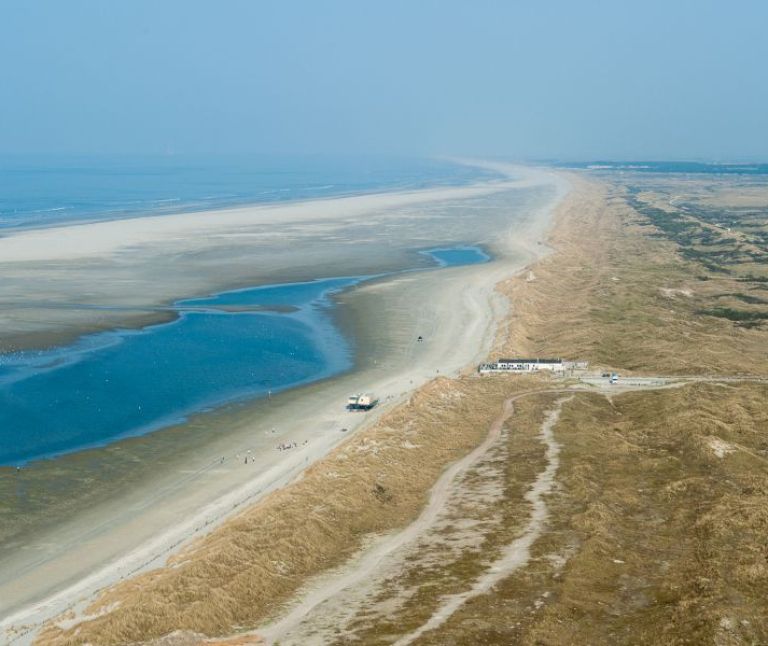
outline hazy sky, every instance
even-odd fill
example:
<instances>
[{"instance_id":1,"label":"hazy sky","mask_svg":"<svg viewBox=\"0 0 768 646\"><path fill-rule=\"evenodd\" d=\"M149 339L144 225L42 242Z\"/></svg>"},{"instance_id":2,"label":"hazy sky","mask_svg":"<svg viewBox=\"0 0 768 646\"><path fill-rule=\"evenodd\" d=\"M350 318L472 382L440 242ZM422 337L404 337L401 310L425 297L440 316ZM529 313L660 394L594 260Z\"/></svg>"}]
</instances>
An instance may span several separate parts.
<instances>
[{"instance_id":1,"label":"hazy sky","mask_svg":"<svg viewBox=\"0 0 768 646\"><path fill-rule=\"evenodd\" d=\"M322 152L361 152L498 155L520 158L663 158L768 159L768 3L763 0L629 1L337 0L0 0L0 152Z\"/></svg>"}]
</instances>

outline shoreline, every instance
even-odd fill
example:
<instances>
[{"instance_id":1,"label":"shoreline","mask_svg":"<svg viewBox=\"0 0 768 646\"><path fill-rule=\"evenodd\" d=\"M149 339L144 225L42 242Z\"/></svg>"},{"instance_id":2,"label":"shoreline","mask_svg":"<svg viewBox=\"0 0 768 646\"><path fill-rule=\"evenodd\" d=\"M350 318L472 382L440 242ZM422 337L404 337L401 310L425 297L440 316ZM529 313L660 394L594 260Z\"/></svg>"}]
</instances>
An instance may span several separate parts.
<instances>
[{"instance_id":1,"label":"shoreline","mask_svg":"<svg viewBox=\"0 0 768 646\"><path fill-rule=\"evenodd\" d=\"M504 180L505 172L495 171L499 176L476 177L470 176L446 180L444 175L426 178L422 181L410 182L399 181L389 184L376 185L365 188L352 188L324 193L285 198L260 198L256 194L228 200L223 198L218 201L202 197L195 199L169 198L147 199L145 208L112 207L116 205L107 205L88 214L82 213L72 219L56 220L50 223L6 224L0 227L0 238L17 233L59 227L87 225L102 222L204 212L208 213L234 209L249 208L261 206L280 206L312 201L393 193L414 192L445 188L460 188ZM460 158L427 157L422 161L435 162L446 162L458 166L484 167L483 163L470 163ZM22 212L29 216L33 214L69 210L76 207L63 206ZM302 186L295 189L301 192L331 188L336 185ZM273 188L258 193L258 195L279 194L286 189ZM172 203L178 205L162 207L156 205ZM103 215L111 212L115 217ZM494 170L488 166L486 170Z\"/></svg>"},{"instance_id":2,"label":"shoreline","mask_svg":"<svg viewBox=\"0 0 768 646\"><path fill-rule=\"evenodd\" d=\"M275 395L327 380L350 371L353 367L351 357L336 358L330 357L324 345L327 341L323 336L310 335L310 330L315 332L334 333L348 345L351 340L344 338L336 327L332 301L334 294L351 288L370 277L341 277L329 280L351 280L351 284L341 287L327 286L311 300L299 306L247 306L244 310L228 309L226 305L196 305L193 301L214 299L234 292L228 291L212 294L204 299L179 299L169 311L175 315L171 321L155 324L124 334L124 330L120 329L81 338L92 340L83 350L78 343L53 350L55 360L66 363L70 355L85 355L118 345L137 334L148 335L175 325L182 325L189 314L214 314L219 315L242 314L286 315L287 319L303 321L307 327L305 340L311 338L314 348L326 356L326 362L316 374L306 375L294 381L277 385L269 389L255 388L247 394L233 385L219 400L213 392L206 399L188 407L170 410L161 417L138 425L127 431L71 446L6 461L0 464L0 468L26 467L64 457L107 448L122 441L151 435L169 428L183 426L205 413L220 414L228 408L251 404L266 397L268 392ZM309 283L291 283L263 286L267 288L278 288ZM321 285L325 280L311 281ZM253 287L237 291L253 291ZM104 334L103 342L98 340Z\"/></svg>"},{"instance_id":3,"label":"shoreline","mask_svg":"<svg viewBox=\"0 0 768 646\"><path fill-rule=\"evenodd\" d=\"M461 189L502 183L510 179L499 178L477 179L463 183L449 184L436 184L420 188L396 186L390 188L380 187L366 191L355 191L335 193L327 196L305 197L259 201L248 200L226 204L201 206L197 209L193 203L186 204L178 210L170 210L165 212L158 210L140 210L123 213L123 217L101 218L90 219L82 218L54 222L49 224L9 226L0 227L0 239L30 232L42 231L54 228L79 227L111 222L122 222L128 220L143 220L151 218L164 218L170 216L186 216L192 214L211 214L236 210L291 206L310 202L314 203L337 199L342 200L361 197L378 196L386 194L407 194L446 189Z\"/></svg>"},{"instance_id":4,"label":"shoreline","mask_svg":"<svg viewBox=\"0 0 768 646\"><path fill-rule=\"evenodd\" d=\"M119 327L137 328L173 320L167 309L176 300L278 282L296 282L339 275L377 274L396 270L406 264L402 251L376 249L367 227L376 221L386 226L394 214L408 224L408 209L455 201L459 202L544 183L545 171L514 166L493 166L497 173L505 172L509 178L453 187L323 198L285 203L258 204L219 210L149 216L58 226L0 235L0 274L10 278L0 285L0 352L66 345L80 336ZM418 231L426 245L438 246L444 241L441 236ZM325 241L322 247L308 246L319 237ZM278 231L290 233L281 244ZM358 240L357 249L348 243ZM138 272L130 269L141 263ZM96 318L93 308L101 308ZM162 267L161 275L152 269Z\"/></svg>"},{"instance_id":5,"label":"shoreline","mask_svg":"<svg viewBox=\"0 0 768 646\"><path fill-rule=\"evenodd\" d=\"M392 373L393 365L377 365L374 352L350 373L281 398L285 403L305 400L302 414L294 415L295 423L294 439L312 438L306 452L297 452L274 463L269 452L262 456L273 463L258 477L238 486L233 482L205 508L195 496L188 497L185 509L204 510L184 525L175 524L170 532L157 538L154 544L126 555L121 549L114 550L124 555L119 559L105 557L106 569L94 573L79 586L83 593L117 581L130 570L144 570L159 565L169 553L168 546L176 550L192 537L211 530L243 505L253 502L295 478L307 465L324 455L360 426L367 426L436 374L426 366L441 365L440 375L456 373L491 349L496 324L506 307L494 288L499 279L520 270L548 249L541 244L543 235L550 226L549 215L565 189L560 183L557 194L539 213L529 214L528 232L506 231L497 245L509 255L484 265L443 269L414 276L402 276L357 288L338 296L347 306L338 309L345 314L341 325L354 325L376 337L376 325L371 326L365 319L377 316L370 303L380 301L382 290L389 293L390 302L402 304L396 315L408 319L410 303L420 302L440 284L444 293L430 302L431 312L423 318L443 338L415 365L409 365L411 357L399 358L401 371ZM355 419L354 424L327 402L328 394L348 392L353 381L375 378L373 390L387 398L376 413ZM1 625L6 628L12 623L36 621L59 614L75 592L70 587L24 611L24 601L7 606L3 612L13 612ZM340 434L336 426L341 416L350 433ZM27 571L25 584L34 588L35 574ZM454 322L448 325L442 319L447 311ZM265 425L280 412L265 416ZM325 402L323 412L319 412L316 402ZM283 435L268 438L270 443L280 440ZM462 342L456 343L456 331L460 331ZM206 478L221 480L222 473ZM195 486L202 488L204 483L198 479ZM462 308L455 307L460 295ZM0 581L0 592L8 586ZM229 433L229 445L235 434ZM451 284L456 290L444 289ZM325 429L319 435L316 428ZM361 342L367 341L363 332ZM392 348L398 344L390 340Z\"/></svg>"},{"instance_id":6,"label":"shoreline","mask_svg":"<svg viewBox=\"0 0 768 646\"><path fill-rule=\"evenodd\" d=\"M348 365L334 365L338 363L346 364L347 360L326 357L327 364L318 373L266 389L261 388L245 393L240 389L232 390L220 400L211 399L186 409L175 409L166 413L163 417L140 425L130 430L66 448L54 449L0 462L0 468L25 467L36 462L51 460L85 451L103 449L121 440L148 435L168 428L187 424L191 420L207 412L218 413L232 406L249 405L266 397L293 390L339 377L355 370L358 357L352 350L356 330L350 328L345 335L338 325L340 297L350 290L377 282L383 282L414 273L486 263L493 259L483 248L466 245L420 250L419 254L432 259L433 267L406 268L390 273L374 276L343 276L222 291L199 298L177 300L166 312L175 316L169 321L144 327L129 334L151 334L158 328L182 324L188 313L210 313L237 314L242 312L297 315L311 328L326 327L344 341L349 352ZM276 289L300 285L319 284L328 281L349 281L346 285L326 288L311 301L300 306L270 305L243 306L243 311L212 303L198 305L198 301L211 301L223 296L263 289ZM84 336L72 345L53 349L56 359L66 363L71 355L89 354L89 346L95 352L125 341L123 330L119 329L95 335ZM454 264L440 257L438 252L464 252L473 251L478 259L463 263L459 260ZM314 339L315 346L322 352L322 338ZM84 350L79 347L81 342L89 341ZM98 337L103 335L104 339L100 343Z\"/></svg>"},{"instance_id":7,"label":"shoreline","mask_svg":"<svg viewBox=\"0 0 768 646\"><path fill-rule=\"evenodd\" d=\"M530 179L515 180L510 178L453 187L445 187L323 198L276 204L254 204L222 209L187 212L54 226L41 229L19 231L7 236L0 236L0 257L3 263L80 259L112 252L136 245L171 241L182 235L187 237L206 234L225 235L222 231L253 225L256 218L259 224L281 224L308 219L323 219L323 215L318 213L318 207L335 211L336 217L349 215L360 216L375 210L396 208L402 206L489 195L509 188L521 188L529 183Z\"/></svg>"}]
</instances>

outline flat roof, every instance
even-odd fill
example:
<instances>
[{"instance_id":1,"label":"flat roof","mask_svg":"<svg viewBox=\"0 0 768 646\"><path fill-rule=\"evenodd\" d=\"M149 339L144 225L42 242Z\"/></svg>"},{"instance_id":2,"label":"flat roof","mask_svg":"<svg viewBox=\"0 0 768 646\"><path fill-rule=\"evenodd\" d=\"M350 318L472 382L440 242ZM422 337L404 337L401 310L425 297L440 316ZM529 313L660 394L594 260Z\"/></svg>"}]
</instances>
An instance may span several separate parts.
<instances>
[{"instance_id":1,"label":"flat roof","mask_svg":"<svg viewBox=\"0 0 768 646\"><path fill-rule=\"evenodd\" d=\"M518 363L547 364L562 363L562 359L559 358L553 359L513 358L511 359L499 359L497 363Z\"/></svg>"}]
</instances>

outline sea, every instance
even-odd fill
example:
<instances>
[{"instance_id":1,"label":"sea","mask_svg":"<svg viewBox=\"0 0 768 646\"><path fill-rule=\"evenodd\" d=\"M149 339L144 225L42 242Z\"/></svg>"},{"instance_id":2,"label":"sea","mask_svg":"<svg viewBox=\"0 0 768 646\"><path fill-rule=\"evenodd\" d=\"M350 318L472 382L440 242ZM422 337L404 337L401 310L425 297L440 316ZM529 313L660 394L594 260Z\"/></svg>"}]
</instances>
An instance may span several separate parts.
<instances>
[{"instance_id":1,"label":"sea","mask_svg":"<svg viewBox=\"0 0 768 646\"><path fill-rule=\"evenodd\" d=\"M161 156L54 156L0 155L0 229L44 227L72 222L107 220L129 217L218 209L246 204L277 202L442 186L459 186L499 176L492 171L437 159L389 157L323 156L223 156L211 157L169 155Z\"/></svg>"},{"instance_id":2,"label":"sea","mask_svg":"<svg viewBox=\"0 0 768 646\"><path fill-rule=\"evenodd\" d=\"M108 444L122 438L150 433L228 404L263 397L346 372L355 365L354 342L340 332L332 315L335 295L374 276L350 276L253 287L173 303L174 320L138 329L117 329L86 335L66 346L0 353L0 466L14 466ZM439 186L455 186L496 177L490 172L442 161L410 159L286 158L265 159L88 158L1 160L0 164L0 232L68 223L191 211L246 204ZM461 246L422 250L437 269L490 261L490 257L483 248Z\"/></svg>"},{"instance_id":3,"label":"sea","mask_svg":"<svg viewBox=\"0 0 768 646\"><path fill-rule=\"evenodd\" d=\"M549 162L553 165L566 168L600 171L621 171L643 173L667 173L683 174L764 175L768 174L768 164L753 162L729 162L679 161L604 161L566 162Z\"/></svg>"}]
</instances>

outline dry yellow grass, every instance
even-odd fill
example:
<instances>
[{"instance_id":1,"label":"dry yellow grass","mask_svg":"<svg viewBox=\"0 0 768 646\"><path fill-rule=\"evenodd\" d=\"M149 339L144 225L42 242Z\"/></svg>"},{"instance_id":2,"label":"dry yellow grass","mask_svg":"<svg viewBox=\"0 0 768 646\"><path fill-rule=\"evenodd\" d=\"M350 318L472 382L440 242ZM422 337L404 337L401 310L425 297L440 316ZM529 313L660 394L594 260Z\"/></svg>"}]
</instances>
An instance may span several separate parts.
<instances>
[{"instance_id":1,"label":"dry yellow grass","mask_svg":"<svg viewBox=\"0 0 768 646\"><path fill-rule=\"evenodd\" d=\"M756 644L768 643L768 386L755 384L727 385L699 384L678 389L616 396L578 395L565 409L555 433L561 443L560 492L548 501L553 513L549 531L534 547L534 561L488 594L467 604L439 629L425 635L418 644ZM499 354L572 354L606 366L655 373L768 374L768 334L762 328L748 329L697 312L716 299L739 288L738 275L714 273L679 257L676 245L655 235L654 228L620 199L624 186L582 184L560 219L553 241L557 253L533 268L537 280L513 279L501 287L512 299L516 311L498 347Z\"/></svg>"},{"instance_id":2,"label":"dry yellow grass","mask_svg":"<svg viewBox=\"0 0 768 646\"><path fill-rule=\"evenodd\" d=\"M761 384L730 388L701 384L680 389L622 395L611 402L597 395L579 396L566 406L556 434L562 445L559 494L550 500L553 516L548 534L536 544L533 561L489 594L464 606L442 629L426 636L418 644L757 644L768 643L768 567L768 466L765 458L768 415L765 405L768 389ZM713 450L713 436L737 448L721 457Z\"/></svg>"},{"instance_id":3,"label":"dry yellow grass","mask_svg":"<svg viewBox=\"0 0 768 646\"><path fill-rule=\"evenodd\" d=\"M404 526L417 515L427 491L445 466L465 454L483 438L510 390L509 381L466 378L458 380L438 379L424 387L409 402L386 415L370 429L355 436L321 462L311 467L300 481L272 495L171 560L168 567L135 578L114 587L101 596L88 612L97 616L67 631L51 625L39 636L39 644L122 644L158 638L180 629L211 636L227 634L241 627L251 627L275 611L311 575L338 564L358 549L365 535ZM516 389L530 386L530 379L515 382Z\"/></svg>"},{"instance_id":4,"label":"dry yellow grass","mask_svg":"<svg viewBox=\"0 0 768 646\"><path fill-rule=\"evenodd\" d=\"M500 337L495 352L500 355L526 354L536 356L559 355L588 360L594 365L655 374L765 374L767 362L765 330L736 327L730 321L698 315L697 311L715 305L712 295L734 291L733 277L712 274L696 264L683 260L669 241L648 236L656 230L626 204L624 187L575 179L575 191L561 210L550 242L557 252L534 266L535 281L528 281L525 274L504 283L499 287L512 301L514 310L506 334ZM709 280L699 280L706 273Z\"/></svg>"},{"instance_id":5,"label":"dry yellow grass","mask_svg":"<svg viewBox=\"0 0 768 646\"><path fill-rule=\"evenodd\" d=\"M553 394L534 394L516 401L514 415L507 424L508 430L494 449L459 481L455 494L446 504L443 523L419 539L418 549L412 549L396 564L390 564L386 578L369 598L362 601L351 619L338 628L343 632L336 638L327 634L317 635L323 643L356 643L369 645L388 644L404 633L416 629L428 620L446 595L461 593L471 581L486 570L489 562L499 558L503 549L523 531L529 519L529 507L524 497L533 481L546 464L545 453L539 434L545 411L551 407L558 396ZM295 637L291 643L300 643L300 637ZM310 632L316 627L310 626L304 632Z\"/></svg>"},{"instance_id":6,"label":"dry yellow grass","mask_svg":"<svg viewBox=\"0 0 768 646\"><path fill-rule=\"evenodd\" d=\"M154 641L154 646L263 646L264 640L254 636L238 636L226 638L208 638L204 635L188 631L183 631L179 630Z\"/></svg>"}]
</instances>

